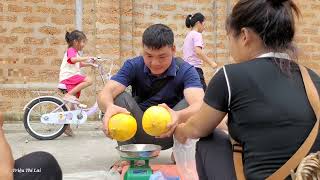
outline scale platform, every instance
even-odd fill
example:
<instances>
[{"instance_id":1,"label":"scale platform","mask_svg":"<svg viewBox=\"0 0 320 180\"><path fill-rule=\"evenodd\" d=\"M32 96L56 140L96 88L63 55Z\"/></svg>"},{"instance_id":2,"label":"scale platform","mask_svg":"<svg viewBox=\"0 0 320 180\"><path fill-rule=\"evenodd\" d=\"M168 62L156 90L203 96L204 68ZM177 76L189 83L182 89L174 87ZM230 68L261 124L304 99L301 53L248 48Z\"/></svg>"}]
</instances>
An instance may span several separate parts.
<instances>
[{"instance_id":1,"label":"scale platform","mask_svg":"<svg viewBox=\"0 0 320 180\"><path fill-rule=\"evenodd\" d=\"M149 179L152 174L152 170L149 164L149 160L158 156L161 150L161 146L156 145L152 144L127 144L129 145L124 145L116 147L122 159L130 161L130 166L129 168L126 172L124 176L124 180L149 180ZM135 163L137 161L145 161L145 164L141 166L136 166Z\"/></svg>"}]
</instances>

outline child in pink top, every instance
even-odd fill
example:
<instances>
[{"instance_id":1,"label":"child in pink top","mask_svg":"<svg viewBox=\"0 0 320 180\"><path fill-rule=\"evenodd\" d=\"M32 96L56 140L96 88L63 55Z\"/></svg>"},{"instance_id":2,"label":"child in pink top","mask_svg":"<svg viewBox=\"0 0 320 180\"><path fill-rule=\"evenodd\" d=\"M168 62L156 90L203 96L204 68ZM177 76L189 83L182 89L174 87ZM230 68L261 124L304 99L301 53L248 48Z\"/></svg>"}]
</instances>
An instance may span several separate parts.
<instances>
[{"instance_id":1,"label":"child in pink top","mask_svg":"<svg viewBox=\"0 0 320 180\"><path fill-rule=\"evenodd\" d=\"M183 48L183 54L184 60L195 67L198 72L204 91L206 88L206 84L204 78L203 71L201 68L203 61L207 62L212 68L216 68L217 64L214 62L208 59L208 57L204 54L203 50L204 46L202 35L201 33L204 31L204 22L205 18L201 13L197 13L193 15L188 15L186 19L186 24L187 28L190 28L191 30L187 35L184 41Z\"/></svg>"},{"instance_id":2,"label":"child in pink top","mask_svg":"<svg viewBox=\"0 0 320 180\"><path fill-rule=\"evenodd\" d=\"M90 64L83 62L90 60L92 57L83 57L79 56L78 52L84 48L87 39L84 33L75 29L72 33L66 32L65 38L68 44L68 48L64 56L60 69L59 79L60 83L62 83L66 85L68 93L66 94L64 99L72 102L77 101L80 96L80 91L85 88L92 84L92 80L89 78L81 74L80 67L91 66Z\"/></svg>"},{"instance_id":3,"label":"child in pink top","mask_svg":"<svg viewBox=\"0 0 320 180\"><path fill-rule=\"evenodd\" d=\"M74 103L79 103L78 99L80 95L81 90L91 85L93 81L89 78L81 74L80 69L82 67L88 66L92 66L94 64L88 63L83 62L94 58L90 57L82 57L77 53L83 49L87 40L86 35L81 31L75 30L70 33L68 31L65 36L65 40L66 40L68 44L68 48L65 54L60 68L59 81L60 83L65 84L67 89L67 93L63 99L66 101ZM68 136L73 136L73 133L69 125L65 131L65 134L70 135Z\"/></svg>"}]
</instances>

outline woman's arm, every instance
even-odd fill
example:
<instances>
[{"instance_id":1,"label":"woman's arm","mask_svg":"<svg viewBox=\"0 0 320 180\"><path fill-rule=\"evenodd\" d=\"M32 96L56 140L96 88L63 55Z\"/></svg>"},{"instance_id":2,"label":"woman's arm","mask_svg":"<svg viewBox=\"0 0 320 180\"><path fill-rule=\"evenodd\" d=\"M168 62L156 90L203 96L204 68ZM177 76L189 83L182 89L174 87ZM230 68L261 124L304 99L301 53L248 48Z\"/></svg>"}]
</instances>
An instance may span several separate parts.
<instances>
[{"instance_id":1,"label":"woman's arm","mask_svg":"<svg viewBox=\"0 0 320 180\"><path fill-rule=\"evenodd\" d=\"M172 110L171 108L164 104L159 105L165 108L169 111L171 115L172 121L173 122L168 125L169 130L165 133L158 137L162 138L171 137L174 132L177 125L184 122L193 114L197 113L199 110L203 101L202 98L203 100L204 93L202 88L188 88L184 90L184 96L189 106L181 110L177 111Z\"/></svg>"},{"instance_id":2,"label":"woman's arm","mask_svg":"<svg viewBox=\"0 0 320 180\"><path fill-rule=\"evenodd\" d=\"M226 132L227 134L228 132L228 128L227 124L228 120L228 116L226 115L217 127L217 128L222 130Z\"/></svg>"},{"instance_id":3,"label":"woman's arm","mask_svg":"<svg viewBox=\"0 0 320 180\"><path fill-rule=\"evenodd\" d=\"M186 122L179 125L178 126L175 131L175 136L180 142L184 142L188 138L195 139L207 136L208 135L213 132L213 131L220 123L226 115L227 113L215 109L211 107L205 103L203 103L200 109L196 114L189 118Z\"/></svg>"},{"instance_id":4,"label":"woman's arm","mask_svg":"<svg viewBox=\"0 0 320 180\"><path fill-rule=\"evenodd\" d=\"M3 117L1 112L0 115L0 179L3 180L13 180L13 175L14 161L10 147L5 138L4 133L2 128L3 122Z\"/></svg>"},{"instance_id":5,"label":"woman's arm","mask_svg":"<svg viewBox=\"0 0 320 180\"><path fill-rule=\"evenodd\" d=\"M195 51L197 56L202 60L207 63L213 68L216 68L217 66L218 65L214 62L209 60L208 58L204 53L202 49L202 48L197 46L196 48L195 46Z\"/></svg>"}]
</instances>

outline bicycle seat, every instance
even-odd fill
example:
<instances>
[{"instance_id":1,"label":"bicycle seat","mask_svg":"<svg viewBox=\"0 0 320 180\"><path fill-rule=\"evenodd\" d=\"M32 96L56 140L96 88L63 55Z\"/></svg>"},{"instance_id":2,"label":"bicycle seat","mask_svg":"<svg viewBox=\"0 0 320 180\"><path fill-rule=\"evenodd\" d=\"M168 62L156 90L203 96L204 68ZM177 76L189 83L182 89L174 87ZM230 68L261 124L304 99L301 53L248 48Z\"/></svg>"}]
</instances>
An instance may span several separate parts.
<instances>
[{"instance_id":1,"label":"bicycle seat","mask_svg":"<svg viewBox=\"0 0 320 180\"><path fill-rule=\"evenodd\" d=\"M66 94L67 92L67 88L65 84L59 83L57 87L63 94Z\"/></svg>"},{"instance_id":2,"label":"bicycle seat","mask_svg":"<svg viewBox=\"0 0 320 180\"><path fill-rule=\"evenodd\" d=\"M58 89L62 90L66 90L67 88L65 84L59 83L57 87Z\"/></svg>"}]
</instances>

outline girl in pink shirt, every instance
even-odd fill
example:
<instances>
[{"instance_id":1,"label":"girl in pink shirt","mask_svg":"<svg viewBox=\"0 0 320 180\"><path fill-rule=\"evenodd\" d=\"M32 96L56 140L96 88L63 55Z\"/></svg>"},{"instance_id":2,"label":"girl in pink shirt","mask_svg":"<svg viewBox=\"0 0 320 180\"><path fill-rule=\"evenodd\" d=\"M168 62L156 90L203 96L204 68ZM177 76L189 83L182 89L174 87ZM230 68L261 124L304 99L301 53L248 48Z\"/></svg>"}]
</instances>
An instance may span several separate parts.
<instances>
[{"instance_id":1,"label":"girl in pink shirt","mask_svg":"<svg viewBox=\"0 0 320 180\"><path fill-rule=\"evenodd\" d=\"M201 13L197 13L193 15L188 15L185 23L187 28L190 28L190 32L187 35L184 41L183 48L183 54L184 60L195 67L200 77L201 82L205 91L206 87L206 84L204 78L203 71L201 68L203 61L208 63L212 68L216 68L217 64L214 62L208 59L208 58L204 53L203 51L204 45L203 39L201 34L204 30L205 22L204 24L205 18Z\"/></svg>"},{"instance_id":2,"label":"girl in pink shirt","mask_svg":"<svg viewBox=\"0 0 320 180\"><path fill-rule=\"evenodd\" d=\"M88 66L92 66L92 63L86 63L84 62L95 58L89 57L81 57L78 52L83 50L87 39L85 35L82 31L75 30L70 33L68 31L65 36L65 39L68 44L68 48L65 54L60 68L59 81L60 83L65 84L67 89L67 93L63 99L66 101L73 103L79 103L79 99L81 90L91 85L93 81L89 78L81 74L80 69L82 67ZM74 136L69 124L65 131L68 136Z\"/></svg>"},{"instance_id":3,"label":"girl in pink shirt","mask_svg":"<svg viewBox=\"0 0 320 180\"><path fill-rule=\"evenodd\" d=\"M84 62L94 58L88 57L83 57L79 56L78 52L83 50L87 39L85 35L82 31L75 30L70 33L66 32L65 38L68 44L68 48L64 56L60 69L59 79L60 83L62 83L66 85L68 93L65 95L64 100L72 102L77 102L80 95L80 91L85 88L92 84L92 80L88 77L81 74L80 69L81 67L90 66L92 65Z\"/></svg>"}]
</instances>

